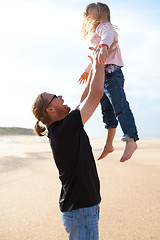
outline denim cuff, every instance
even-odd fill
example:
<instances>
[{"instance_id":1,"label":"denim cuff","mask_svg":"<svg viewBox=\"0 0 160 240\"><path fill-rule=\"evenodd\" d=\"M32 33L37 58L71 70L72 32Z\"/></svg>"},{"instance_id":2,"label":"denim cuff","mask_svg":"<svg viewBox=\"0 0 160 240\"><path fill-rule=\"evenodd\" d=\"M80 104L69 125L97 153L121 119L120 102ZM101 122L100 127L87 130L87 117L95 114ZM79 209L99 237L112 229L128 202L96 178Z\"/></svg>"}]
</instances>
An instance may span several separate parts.
<instances>
[{"instance_id":1,"label":"denim cuff","mask_svg":"<svg viewBox=\"0 0 160 240\"><path fill-rule=\"evenodd\" d=\"M125 133L121 139L122 141L126 142L135 140L135 139L130 137L126 134Z\"/></svg>"},{"instance_id":2,"label":"denim cuff","mask_svg":"<svg viewBox=\"0 0 160 240\"><path fill-rule=\"evenodd\" d=\"M117 124L115 125L109 125L109 127L106 123L105 126L106 129L117 128Z\"/></svg>"}]
</instances>

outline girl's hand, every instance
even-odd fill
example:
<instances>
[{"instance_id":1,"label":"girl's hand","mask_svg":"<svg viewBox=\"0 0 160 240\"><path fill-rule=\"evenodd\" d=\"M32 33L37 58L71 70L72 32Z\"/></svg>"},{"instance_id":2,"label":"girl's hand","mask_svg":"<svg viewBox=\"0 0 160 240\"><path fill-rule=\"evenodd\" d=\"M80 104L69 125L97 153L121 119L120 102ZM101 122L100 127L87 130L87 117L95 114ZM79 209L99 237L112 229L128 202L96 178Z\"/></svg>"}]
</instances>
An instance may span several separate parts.
<instances>
[{"instance_id":1,"label":"girl's hand","mask_svg":"<svg viewBox=\"0 0 160 240\"><path fill-rule=\"evenodd\" d=\"M81 76L78 81L80 83L78 84L83 84L87 82L88 76L89 74L86 72L84 72Z\"/></svg>"},{"instance_id":2,"label":"girl's hand","mask_svg":"<svg viewBox=\"0 0 160 240\"><path fill-rule=\"evenodd\" d=\"M98 57L98 62L102 64L104 64L108 56L108 52L107 45L102 45L99 52Z\"/></svg>"},{"instance_id":3,"label":"girl's hand","mask_svg":"<svg viewBox=\"0 0 160 240\"><path fill-rule=\"evenodd\" d=\"M99 51L98 55L98 59L99 63L100 63L104 64L107 58L109 58L111 54L117 50L118 48L117 49L116 45L118 42L119 41L115 41L115 43L114 41L108 49L108 46L106 45L102 45Z\"/></svg>"}]
</instances>

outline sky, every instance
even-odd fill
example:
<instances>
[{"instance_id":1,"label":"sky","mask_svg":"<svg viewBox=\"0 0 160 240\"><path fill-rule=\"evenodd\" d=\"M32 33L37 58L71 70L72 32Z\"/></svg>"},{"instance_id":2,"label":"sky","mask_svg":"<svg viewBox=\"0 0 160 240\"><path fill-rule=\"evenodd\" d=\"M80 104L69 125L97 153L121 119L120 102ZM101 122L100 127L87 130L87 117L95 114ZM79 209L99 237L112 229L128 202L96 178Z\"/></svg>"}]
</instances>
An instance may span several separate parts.
<instances>
[{"instance_id":1,"label":"sky","mask_svg":"<svg viewBox=\"0 0 160 240\"><path fill-rule=\"evenodd\" d=\"M77 84L80 76L89 62L88 55L89 52L87 43L81 40L80 35L83 8L91 1L79 0L63 0L59 1L51 0L0 0L0 80L1 84L0 103L1 112L0 117L0 127L16 127L33 128L36 121L31 111L31 105L38 94L45 91L63 96L65 102L73 109L78 103L85 86ZM112 24L118 26L119 30L119 43L121 50L124 63L123 71L125 78L125 92L136 121L136 123L140 137L160 137L160 126L159 122L160 114L160 65L159 61L160 51L160 1L152 0L140 1L111 0L104 2L110 7ZM85 126L85 128L90 137L101 137L107 135L103 125L100 106ZM120 127L118 127L116 136L121 136L122 132Z\"/></svg>"}]
</instances>

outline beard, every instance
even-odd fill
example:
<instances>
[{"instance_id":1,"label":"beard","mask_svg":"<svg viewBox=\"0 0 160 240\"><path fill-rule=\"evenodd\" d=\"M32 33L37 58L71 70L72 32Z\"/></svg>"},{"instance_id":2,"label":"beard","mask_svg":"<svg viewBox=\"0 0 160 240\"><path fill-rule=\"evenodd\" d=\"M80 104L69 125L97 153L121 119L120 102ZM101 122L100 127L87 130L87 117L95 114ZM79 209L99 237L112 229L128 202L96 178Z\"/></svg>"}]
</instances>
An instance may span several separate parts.
<instances>
[{"instance_id":1,"label":"beard","mask_svg":"<svg viewBox=\"0 0 160 240\"><path fill-rule=\"evenodd\" d=\"M59 116L63 117L63 118L68 115L71 109L71 108L67 106L69 105L63 105L63 107L61 108L56 108L56 112L57 112Z\"/></svg>"},{"instance_id":2,"label":"beard","mask_svg":"<svg viewBox=\"0 0 160 240\"><path fill-rule=\"evenodd\" d=\"M67 114L69 114L69 113L71 109L71 108L66 105L64 105L64 109Z\"/></svg>"}]
</instances>

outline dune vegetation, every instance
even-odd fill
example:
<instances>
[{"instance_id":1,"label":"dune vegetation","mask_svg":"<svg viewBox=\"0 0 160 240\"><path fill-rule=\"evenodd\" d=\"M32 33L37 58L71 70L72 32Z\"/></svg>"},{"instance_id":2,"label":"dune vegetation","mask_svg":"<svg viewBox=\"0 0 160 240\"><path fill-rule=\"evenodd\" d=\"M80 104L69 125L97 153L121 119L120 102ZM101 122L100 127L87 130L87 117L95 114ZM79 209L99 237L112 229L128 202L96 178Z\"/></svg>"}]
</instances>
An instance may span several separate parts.
<instances>
[{"instance_id":1,"label":"dune vegetation","mask_svg":"<svg viewBox=\"0 0 160 240\"><path fill-rule=\"evenodd\" d=\"M35 135L34 130L32 129L23 128L17 127L0 127L0 135Z\"/></svg>"}]
</instances>

